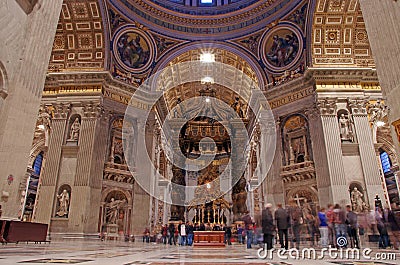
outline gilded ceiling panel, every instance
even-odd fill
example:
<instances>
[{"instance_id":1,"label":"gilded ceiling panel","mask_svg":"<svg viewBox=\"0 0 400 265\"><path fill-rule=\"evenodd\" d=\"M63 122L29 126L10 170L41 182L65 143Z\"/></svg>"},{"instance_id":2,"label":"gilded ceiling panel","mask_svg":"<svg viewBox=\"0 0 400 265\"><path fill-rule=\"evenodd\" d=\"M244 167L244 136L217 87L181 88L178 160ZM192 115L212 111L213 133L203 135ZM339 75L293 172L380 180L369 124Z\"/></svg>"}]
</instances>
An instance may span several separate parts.
<instances>
[{"instance_id":1,"label":"gilded ceiling panel","mask_svg":"<svg viewBox=\"0 0 400 265\"><path fill-rule=\"evenodd\" d=\"M375 67L375 63L372 56L365 25L361 11L357 0L318 0L314 16L314 20L312 36L312 67Z\"/></svg>"},{"instance_id":2,"label":"gilded ceiling panel","mask_svg":"<svg viewBox=\"0 0 400 265\"><path fill-rule=\"evenodd\" d=\"M49 64L49 72L71 71L80 70L104 70L105 52L104 34L102 18L98 1L90 1L64 0L59 20L53 45L53 48Z\"/></svg>"}]
</instances>

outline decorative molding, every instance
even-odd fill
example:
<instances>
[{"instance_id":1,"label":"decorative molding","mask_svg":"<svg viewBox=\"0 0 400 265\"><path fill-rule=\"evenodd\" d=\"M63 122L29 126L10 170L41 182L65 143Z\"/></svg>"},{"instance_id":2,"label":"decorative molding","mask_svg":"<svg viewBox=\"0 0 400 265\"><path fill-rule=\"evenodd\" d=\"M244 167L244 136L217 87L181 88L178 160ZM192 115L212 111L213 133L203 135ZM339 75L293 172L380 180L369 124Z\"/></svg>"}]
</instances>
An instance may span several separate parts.
<instances>
[{"instance_id":1,"label":"decorative molding","mask_svg":"<svg viewBox=\"0 0 400 265\"><path fill-rule=\"evenodd\" d=\"M53 114L54 112L53 118L56 119L67 119L69 113L71 109L71 108L70 104L58 103L53 105L54 110Z\"/></svg>"},{"instance_id":2,"label":"decorative molding","mask_svg":"<svg viewBox=\"0 0 400 265\"><path fill-rule=\"evenodd\" d=\"M331 115L336 116L337 104L336 106L337 99L335 98L320 98L322 99L318 99L317 106L318 109L321 115Z\"/></svg>"},{"instance_id":3,"label":"decorative molding","mask_svg":"<svg viewBox=\"0 0 400 265\"><path fill-rule=\"evenodd\" d=\"M351 111L353 115L366 115L367 113L366 104L367 106L368 100L369 99L364 98L350 99L349 97L347 100L348 106Z\"/></svg>"},{"instance_id":4,"label":"decorative molding","mask_svg":"<svg viewBox=\"0 0 400 265\"><path fill-rule=\"evenodd\" d=\"M101 104L97 104L92 102L90 102L83 105L83 114L84 118L93 119L100 117L103 113L105 113L103 108Z\"/></svg>"}]
</instances>

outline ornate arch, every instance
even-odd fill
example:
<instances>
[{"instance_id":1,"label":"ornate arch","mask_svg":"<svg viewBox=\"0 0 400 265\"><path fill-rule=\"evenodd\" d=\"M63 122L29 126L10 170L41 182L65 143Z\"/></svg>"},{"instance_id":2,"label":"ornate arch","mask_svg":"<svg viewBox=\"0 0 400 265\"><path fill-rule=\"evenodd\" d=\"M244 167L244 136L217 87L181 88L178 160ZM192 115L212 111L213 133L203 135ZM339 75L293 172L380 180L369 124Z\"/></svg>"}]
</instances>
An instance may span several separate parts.
<instances>
[{"instance_id":1,"label":"ornate arch","mask_svg":"<svg viewBox=\"0 0 400 265\"><path fill-rule=\"evenodd\" d=\"M386 152L389 156L390 159L392 163L392 166L397 165L398 165L398 159L393 141L390 134L390 130L388 135L388 133L381 133L379 132L383 129L379 128L378 127L377 133L376 140L377 138L377 143L381 144L381 146L380 148ZM386 129L391 130L388 128L383 128Z\"/></svg>"},{"instance_id":2,"label":"ornate arch","mask_svg":"<svg viewBox=\"0 0 400 265\"><path fill-rule=\"evenodd\" d=\"M128 205L132 205L133 203L133 198L131 194L126 190L115 187L109 187L105 189L102 192L101 202L103 203L106 202L107 197L113 192L119 192L123 194L126 198Z\"/></svg>"},{"instance_id":3,"label":"ornate arch","mask_svg":"<svg viewBox=\"0 0 400 265\"><path fill-rule=\"evenodd\" d=\"M187 61L189 59L182 58L184 54L192 51L209 52L213 50L219 50L222 52L226 52L228 56L221 56L227 61L221 61L221 63L229 64L243 72L247 75L257 84L260 89L264 89L268 81L265 73L258 62L248 52L241 48L235 46L231 44L218 42L208 42L204 41L202 42L190 43L184 44L173 49L164 54L161 60L157 63L153 69L153 74L163 69L173 62L178 62L177 60Z\"/></svg>"},{"instance_id":4,"label":"ornate arch","mask_svg":"<svg viewBox=\"0 0 400 265\"><path fill-rule=\"evenodd\" d=\"M287 193L286 200L287 204L291 199L300 198L307 198L305 199L310 200L314 203L319 205L318 192L315 188L308 186L298 186L300 187L295 187L290 190Z\"/></svg>"}]
</instances>

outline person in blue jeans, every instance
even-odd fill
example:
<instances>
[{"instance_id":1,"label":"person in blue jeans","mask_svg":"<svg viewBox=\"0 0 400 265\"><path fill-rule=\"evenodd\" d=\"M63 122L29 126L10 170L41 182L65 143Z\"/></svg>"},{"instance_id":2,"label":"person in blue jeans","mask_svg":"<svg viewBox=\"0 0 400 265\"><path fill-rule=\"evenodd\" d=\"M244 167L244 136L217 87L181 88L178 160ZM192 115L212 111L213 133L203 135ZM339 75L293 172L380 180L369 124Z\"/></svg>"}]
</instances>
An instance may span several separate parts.
<instances>
[{"instance_id":1,"label":"person in blue jeans","mask_svg":"<svg viewBox=\"0 0 400 265\"><path fill-rule=\"evenodd\" d=\"M238 241L239 244L243 244L244 243L243 236L243 229L241 225L239 224L237 229Z\"/></svg>"},{"instance_id":2,"label":"person in blue jeans","mask_svg":"<svg viewBox=\"0 0 400 265\"><path fill-rule=\"evenodd\" d=\"M190 222L188 222L186 226L187 241L187 245L190 246L193 244L194 230L193 224Z\"/></svg>"},{"instance_id":3,"label":"person in blue jeans","mask_svg":"<svg viewBox=\"0 0 400 265\"><path fill-rule=\"evenodd\" d=\"M246 211L244 216L242 217L242 221L244 222L246 234L247 240L247 249L252 248L251 246L253 239L253 226L254 224L253 219L250 215L249 211Z\"/></svg>"}]
</instances>

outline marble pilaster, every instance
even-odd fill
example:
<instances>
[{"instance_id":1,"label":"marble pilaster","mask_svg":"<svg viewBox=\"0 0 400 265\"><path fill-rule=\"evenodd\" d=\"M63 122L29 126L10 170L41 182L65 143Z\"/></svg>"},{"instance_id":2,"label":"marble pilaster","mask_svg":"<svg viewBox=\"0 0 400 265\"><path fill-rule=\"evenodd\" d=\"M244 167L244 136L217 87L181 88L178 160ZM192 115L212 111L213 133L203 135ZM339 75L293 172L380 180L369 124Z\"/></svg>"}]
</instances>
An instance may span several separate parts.
<instances>
[{"instance_id":1,"label":"marble pilaster","mask_svg":"<svg viewBox=\"0 0 400 265\"><path fill-rule=\"evenodd\" d=\"M342 156L342 151L338 123L336 115L336 99L329 99L323 98L318 100L318 107L321 115L322 131L326 153L329 174L325 176L319 176L319 178L327 178L324 180L319 180L326 183L330 183L331 192L329 194L328 202L335 203L345 204L349 203L349 196L347 192L342 192L348 190L345 174Z\"/></svg>"},{"instance_id":2,"label":"marble pilaster","mask_svg":"<svg viewBox=\"0 0 400 265\"><path fill-rule=\"evenodd\" d=\"M313 158L315 169L318 191L319 205L324 206L324 207L329 203L333 203L333 198L331 188L330 190L331 181L329 177L329 166L327 156L326 157L327 152L322 124L322 119L318 110L315 106L314 108L305 111L309 121L309 128L310 134L313 153Z\"/></svg>"},{"instance_id":3,"label":"marble pilaster","mask_svg":"<svg viewBox=\"0 0 400 265\"><path fill-rule=\"evenodd\" d=\"M52 120L51 131L49 138L49 142L45 165L41 174L41 183L38 188L37 203L33 216L34 222L49 223L53 212L53 206L55 203L55 196L59 175L60 164L62 152L62 146L64 145L67 120L70 110L70 104L54 104L54 116Z\"/></svg>"},{"instance_id":4,"label":"marble pilaster","mask_svg":"<svg viewBox=\"0 0 400 265\"><path fill-rule=\"evenodd\" d=\"M99 204L101 200L101 183L103 175L103 171L107 141L108 129L109 129L107 116L103 116L103 109L99 104L90 102L84 103L82 120L78 144L79 148L77 155L77 163L76 172L72 189L69 222L69 232L87 234L93 234L97 232L97 225L99 213L99 207L92 207Z\"/></svg>"},{"instance_id":5,"label":"marble pilaster","mask_svg":"<svg viewBox=\"0 0 400 265\"><path fill-rule=\"evenodd\" d=\"M355 128L356 134L358 141L359 145L360 155L364 178L365 184L367 188L367 192L369 205L374 205L374 199L376 194L378 194L384 203L384 198L382 186L382 182L380 173L379 169L379 165L377 161L371 129L367 114L366 108L367 100L365 99L349 99L348 102L349 107L351 110Z\"/></svg>"}]
</instances>

